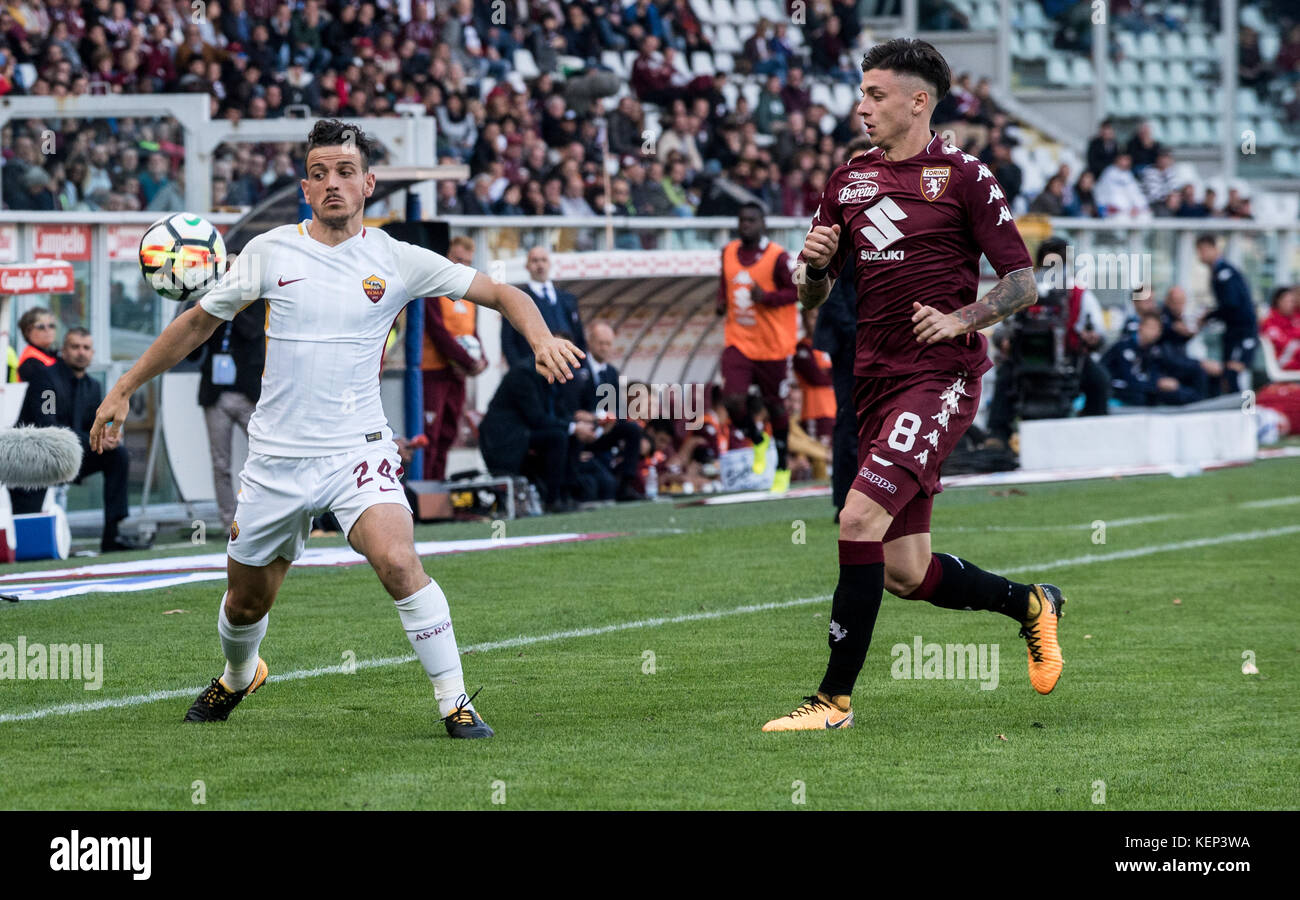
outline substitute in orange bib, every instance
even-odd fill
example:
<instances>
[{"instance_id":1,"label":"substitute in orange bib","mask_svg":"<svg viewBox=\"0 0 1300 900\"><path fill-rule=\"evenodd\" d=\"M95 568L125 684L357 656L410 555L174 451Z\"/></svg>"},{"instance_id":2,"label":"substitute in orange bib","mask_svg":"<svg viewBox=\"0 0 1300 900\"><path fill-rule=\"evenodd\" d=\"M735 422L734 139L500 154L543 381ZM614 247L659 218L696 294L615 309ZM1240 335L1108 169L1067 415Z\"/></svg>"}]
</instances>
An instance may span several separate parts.
<instances>
[{"instance_id":1,"label":"substitute in orange bib","mask_svg":"<svg viewBox=\"0 0 1300 900\"><path fill-rule=\"evenodd\" d=\"M784 248L765 237L765 211L756 203L743 204L738 215L739 237L722 250L722 275L717 301L717 313L725 316L725 348L721 358L724 396L733 422L755 444L755 472L762 472L766 465L767 435L760 432L746 408L746 396L752 384L756 384L769 413L777 454L777 469L771 490L781 493L789 487L788 440L789 420L785 400L790 388L791 360L796 347L798 327L797 292L793 282L789 257Z\"/></svg>"},{"instance_id":2,"label":"substitute in orange bib","mask_svg":"<svg viewBox=\"0 0 1300 900\"><path fill-rule=\"evenodd\" d=\"M799 424L809 436L829 447L834 428L837 411L832 375L832 363L829 354L813 347L813 323L816 317L811 313L805 313L805 336L798 342L793 363L795 377L802 394L802 410Z\"/></svg>"},{"instance_id":3,"label":"substitute in orange bib","mask_svg":"<svg viewBox=\"0 0 1300 900\"><path fill-rule=\"evenodd\" d=\"M480 349L476 355L465 348L478 346L476 306L462 299L441 297L424 299L424 332L421 362L425 420L424 430L429 442L424 464L424 479L441 481L445 478L448 452L455 440L466 397L466 379L481 373L488 365ZM455 263L467 266L472 265L475 248L474 242L467 237L457 236L450 242L447 258Z\"/></svg>"}]
</instances>

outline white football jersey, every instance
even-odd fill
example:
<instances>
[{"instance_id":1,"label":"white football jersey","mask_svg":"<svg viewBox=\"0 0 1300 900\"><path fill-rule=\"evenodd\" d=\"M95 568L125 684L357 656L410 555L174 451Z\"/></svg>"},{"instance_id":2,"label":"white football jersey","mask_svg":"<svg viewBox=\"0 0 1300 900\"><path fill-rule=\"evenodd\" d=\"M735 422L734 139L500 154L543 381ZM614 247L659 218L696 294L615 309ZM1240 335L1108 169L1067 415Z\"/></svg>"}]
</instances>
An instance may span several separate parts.
<instances>
[{"instance_id":1,"label":"white football jersey","mask_svg":"<svg viewBox=\"0 0 1300 900\"><path fill-rule=\"evenodd\" d=\"M257 299L266 300L266 357L259 400L248 426L250 452L279 457L313 457L329 455L392 437L380 400L380 367L386 339L396 318L411 299L436 296L460 299L469 289L476 270L452 262L435 252L395 239L382 230L367 228L333 248L309 236L306 222L278 227L251 239L223 279L198 302L207 313L228 321Z\"/></svg>"}]
</instances>

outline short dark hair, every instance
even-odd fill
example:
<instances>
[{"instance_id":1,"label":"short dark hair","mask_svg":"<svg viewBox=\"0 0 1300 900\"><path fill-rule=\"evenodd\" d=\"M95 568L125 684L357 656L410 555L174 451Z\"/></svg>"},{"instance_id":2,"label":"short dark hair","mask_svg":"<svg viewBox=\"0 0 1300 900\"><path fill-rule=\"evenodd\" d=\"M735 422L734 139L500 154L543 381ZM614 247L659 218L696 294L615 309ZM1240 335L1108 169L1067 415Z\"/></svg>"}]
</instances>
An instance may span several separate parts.
<instances>
[{"instance_id":1,"label":"short dark hair","mask_svg":"<svg viewBox=\"0 0 1300 900\"><path fill-rule=\"evenodd\" d=\"M1203 233L1198 235L1195 241L1195 246L1211 245L1217 248L1218 244L1218 238L1212 234L1207 233Z\"/></svg>"},{"instance_id":2,"label":"short dark hair","mask_svg":"<svg viewBox=\"0 0 1300 900\"><path fill-rule=\"evenodd\" d=\"M307 138L307 154L317 147L354 145L360 154L363 172L368 172L371 161L377 156L378 144L358 126L335 119L321 119L315 124Z\"/></svg>"},{"instance_id":3,"label":"short dark hair","mask_svg":"<svg viewBox=\"0 0 1300 900\"><path fill-rule=\"evenodd\" d=\"M1054 236L1043 240L1037 249L1035 257L1035 266L1040 267L1044 266L1046 258L1050 255L1058 255L1064 264L1068 253L1068 242L1063 238Z\"/></svg>"},{"instance_id":4,"label":"short dark hair","mask_svg":"<svg viewBox=\"0 0 1300 900\"><path fill-rule=\"evenodd\" d=\"M92 337L91 333L87 328L80 326L73 326L66 331L64 338L65 346L68 340L74 337Z\"/></svg>"},{"instance_id":5,"label":"short dark hair","mask_svg":"<svg viewBox=\"0 0 1300 900\"><path fill-rule=\"evenodd\" d=\"M1293 286L1283 286L1275 289L1270 300L1270 307L1276 309L1281 298L1285 294L1294 290Z\"/></svg>"},{"instance_id":6,"label":"short dark hair","mask_svg":"<svg viewBox=\"0 0 1300 900\"><path fill-rule=\"evenodd\" d=\"M761 217L765 218L767 212L765 207L760 203L752 201L747 201L738 206L737 213L738 217L747 210L754 210L758 212Z\"/></svg>"},{"instance_id":7,"label":"short dark hair","mask_svg":"<svg viewBox=\"0 0 1300 900\"><path fill-rule=\"evenodd\" d=\"M846 162L860 153L869 151L875 147L867 135L860 135L849 142L844 149Z\"/></svg>"},{"instance_id":8,"label":"short dark hair","mask_svg":"<svg viewBox=\"0 0 1300 900\"><path fill-rule=\"evenodd\" d=\"M49 309L42 307L33 307L25 312L20 316L17 324L24 339L32 328L36 323L38 319L44 316L49 316L53 317L53 313Z\"/></svg>"},{"instance_id":9,"label":"short dark hair","mask_svg":"<svg viewBox=\"0 0 1300 900\"><path fill-rule=\"evenodd\" d=\"M873 69L882 69L914 75L927 82L933 89L933 94L936 104L948 94L952 82L951 70L941 53L930 43L915 39L898 38L874 46L863 56L862 69L864 73Z\"/></svg>"}]
</instances>

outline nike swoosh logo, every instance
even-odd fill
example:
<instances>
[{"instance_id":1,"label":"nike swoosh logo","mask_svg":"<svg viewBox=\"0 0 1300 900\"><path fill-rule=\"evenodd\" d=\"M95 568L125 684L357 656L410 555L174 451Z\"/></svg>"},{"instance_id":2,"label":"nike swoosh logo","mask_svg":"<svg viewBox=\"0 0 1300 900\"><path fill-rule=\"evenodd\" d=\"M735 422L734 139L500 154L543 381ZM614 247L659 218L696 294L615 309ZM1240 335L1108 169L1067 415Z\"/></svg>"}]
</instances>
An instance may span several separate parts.
<instances>
[{"instance_id":1,"label":"nike swoosh logo","mask_svg":"<svg viewBox=\"0 0 1300 900\"><path fill-rule=\"evenodd\" d=\"M827 729L837 729L844 725L848 720L848 716L846 716L836 723L831 723L829 716L825 719L825 725Z\"/></svg>"},{"instance_id":2,"label":"nike swoosh logo","mask_svg":"<svg viewBox=\"0 0 1300 900\"><path fill-rule=\"evenodd\" d=\"M281 276L278 281L278 286L285 286L294 283L298 281L305 280L305 276L300 278L292 279L287 281Z\"/></svg>"},{"instance_id":3,"label":"nike swoosh logo","mask_svg":"<svg viewBox=\"0 0 1300 900\"><path fill-rule=\"evenodd\" d=\"M381 487L378 489L382 492L385 492L398 490L398 488L392 488Z\"/></svg>"}]
</instances>

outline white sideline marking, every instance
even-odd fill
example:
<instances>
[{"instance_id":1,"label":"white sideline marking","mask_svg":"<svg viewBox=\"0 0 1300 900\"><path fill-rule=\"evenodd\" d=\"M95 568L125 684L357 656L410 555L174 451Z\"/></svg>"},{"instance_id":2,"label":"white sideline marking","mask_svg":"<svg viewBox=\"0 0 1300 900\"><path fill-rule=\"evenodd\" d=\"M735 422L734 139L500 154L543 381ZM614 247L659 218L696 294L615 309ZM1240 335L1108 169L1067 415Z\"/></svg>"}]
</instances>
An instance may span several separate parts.
<instances>
[{"instance_id":1,"label":"white sideline marking","mask_svg":"<svg viewBox=\"0 0 1300 900\"><path fill-rule=\"evenodd\" d=\"M1300 496L1286 496L1272 499L1240 503L1239 507L1250 509L1266 508L1300 503Z\"/></svg>"},{"instance_id":2,"label":"white sideline marking","mask_svg":"<svg viewBox=\"0 0 1300 900\"><path fill-rule=\"evenodd\" d=\"M663 626L822 603L832 598L830 594L811 597L742 606L727 609L645 619L596 627L581 628L480 643L464 647L461 652L485 652L569 639ZM1092 554L999 570L1004 574L1050 570L1146 556L1160 553L1257 540L1300 533L1300 525L1287 526L1149 546L1100 554ZM130 707L152 702L194 696L196 688L190 687L84 703L69 703L21 712L0 714L0 724L107 709ZM297 670L269 677L270 682L297 680L345 672L342 664L317 668ZM414 655L356 661L355 669L377 668L403 664L415 661Z\"/></svg>"}]
</instances>

